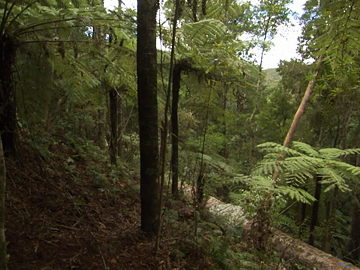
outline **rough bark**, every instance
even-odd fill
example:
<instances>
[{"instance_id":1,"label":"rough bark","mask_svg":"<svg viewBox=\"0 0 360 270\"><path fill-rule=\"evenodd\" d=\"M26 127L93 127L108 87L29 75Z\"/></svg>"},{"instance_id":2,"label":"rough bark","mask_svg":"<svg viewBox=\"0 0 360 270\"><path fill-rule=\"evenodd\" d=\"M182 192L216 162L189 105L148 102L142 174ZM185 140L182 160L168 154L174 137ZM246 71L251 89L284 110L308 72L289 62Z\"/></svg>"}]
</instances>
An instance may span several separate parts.
<instances>
[{"instance_id":1,"label":"rough bark","mask_svg":"<svg viewBox=\"0 0 360 270\"><path fill-rule=\"evenodd\" d=\"M118 132L118 104L117 97L118 95L116 89L112 89L109 91L110 107L110 124L111 128L110 149L110 163L116 166L117 164L116 157L117 153L117 149L118 143L117 144Z\"/></svg>"},{"instance_id":2,"label":"rough bark","mask_svg":"<svg viewBox=\"0 0 360 270\"><path fill-rule=\"evenodd\" d=\"M6 178L6 170L1 137L0 135L0 269L2 270L6 270L7 268L7 253L5 233L5 200Z\"/></svg>"},{"instance_id":3,"label":"rough bark","mask_svg":"<svg viewBox=\"0 0 360 270\"><path fill-rule=\"evenodd\" d=\"M336 270L347 269L349 265L351 270L360 270L360 269L351 264L337 258L316 248L305 243L297 239L295 239L284 233L275 229L272 229L272 235L270 238L270 243L273 249L276 250L281 257L286 260L290 260L295 263L295 262L311 269L324 270Z\"/></svg>"},{"instance_id":4,"label":"rough bark","mask_svg":"<svg viewBox=\"0 0 360 270\"><path fill-rule=\"evenodd\" d=\"M158 0L138 0L137 19L138 17L137 38L137 63L138 85L138 102L139 116L140 150L141 178L140 183L141 209L141 228L150 239L156 235L158 227L158 161L159 157L158 140L158 120L157 97L157 62L156 39L156 17L158 6Z\"/></svg>"},{"instance_id":5,"label":"rough bark","mask_svg":"<svg viewBox=\"0 0 360 270\"><path fill-rule=\"evenodd\" d=\"M172 101L171 124L171 128L172 150L171 160L172 180L172 193L175 198L179 197L178 196L178 180L179 176L178 171L178 161L179 159L178 154L179 141L178 118L178 111L179 93L180 89L181 71L181 65L177 64L174 68L173 75Z\"/></svg>"},{"instance_id":6,"label":"rough bark","mask_svg":"<svg viewBox=\"0 0 360 270\"><path fill-rule=\"evenodd\" d=\"M3 144L4 155L7 157L16 157L16 109L15 90L12 71L12 68L15 61L16 53L16 47L14 43L11 39L6 37L3 34L0 38L0 108L0 130L2 138Z\"/></svg>"},{"instance_id":7,"label":"rough bark","mask_svg":"<svg viewBox=\"0 0 360 270\"><path fill-rule=\"evenodd\" d=\"M345 269L360 270L359 268L353 265L320 250L312 246L290 236L274 228L270 228L270 235L268 239L267 246L269 248L276 251L279 257L284 260L289 261L290 265L300 264L306 267L306 269L329 270L343 270ZM212 207L223 204L225 209L230 209L229 204L225 204L211 196L206 206L210 208L210 213ZM254 225L253 222L244 220L243 225L244 233L250 236L253 236L253 229ZM231 213L222 210L217 214L224 214L228 219L230 213L230 220L234 217L239 218L239 212L243 212L238 210Z\"/></svg>"}]
</instances>

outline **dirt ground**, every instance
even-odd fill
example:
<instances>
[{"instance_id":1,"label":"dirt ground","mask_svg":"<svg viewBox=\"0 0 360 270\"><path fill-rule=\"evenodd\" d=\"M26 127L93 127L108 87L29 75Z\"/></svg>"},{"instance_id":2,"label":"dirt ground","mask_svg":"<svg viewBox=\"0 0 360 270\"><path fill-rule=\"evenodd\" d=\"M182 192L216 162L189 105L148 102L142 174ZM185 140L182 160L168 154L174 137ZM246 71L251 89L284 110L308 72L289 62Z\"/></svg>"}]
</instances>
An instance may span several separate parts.
<instances>
[{"instance_id":1,"label":"dirt ground","mask_svg":"<svg viewBox=\"0 0 360 270\"><path fill-rule=\"evenodd\" d=\"M181 231L172 231L165 233L162 239L160 250L156 256L154 248L155 243L147 240L140 231L140 203L138 191L130 188L126 182L121 180L114 183L107 182L102 188L94 186L94 178L86 172L86 160L74 161L77 172L77 179L63 167L72 150L63 146L59 145L54 149L56 156L44 161L35 154L24 150L20 162L7 161L6 233L9 259L8 266L10 270L88 269L205 269L211 266L209 259L202 255L191 243L185 241ZM176 255L178 247L186 245L186 254L180 258ZM101 164L104 169L108 168L105 164Z\"/></svg>"}]
</instances>

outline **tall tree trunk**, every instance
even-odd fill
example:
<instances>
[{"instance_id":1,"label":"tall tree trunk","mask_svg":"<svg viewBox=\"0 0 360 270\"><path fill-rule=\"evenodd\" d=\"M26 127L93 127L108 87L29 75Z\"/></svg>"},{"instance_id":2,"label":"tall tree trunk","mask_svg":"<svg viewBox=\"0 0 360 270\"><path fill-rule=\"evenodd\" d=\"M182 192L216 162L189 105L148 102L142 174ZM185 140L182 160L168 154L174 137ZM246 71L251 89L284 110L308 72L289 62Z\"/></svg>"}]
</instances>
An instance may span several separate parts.
<instances>
[{"instance_id":1,"label":"tall tree trunk","mask_svg":"<svg viewBox=\"0 0 360 270\"><path fill-rule=\"evenodd\" d=\"M6 172L5 161L3 151L1 135L0 138L0 269L2 270L6 270L7 268L7 250L6 246L5 229L5 198L6 192L5 194L6 186Z\"/></svg>"},{"instance_id":2,"label":"tall tree trunk","mask_svg":"<svg viewBox=\"0 0 360 270\"><path fill-rule=\"evenodd\" d=\"M224 136L225 141L224 142L223 146L219 154L225 158L228 158L229 154L229 150L228 150L226 138L227 132L226 118L227 104L227 97L228 87L225 83L224 85L224 93L220 96L222 96L223 118L223 124L222 122L223 128L222 133Z\"/></svg>"},{"instance_id":3,"label":"tall tree trunk","mask_svg":"<svg viewBox=\"0 0 360 270\"><path fill-rule=\"evenodd\" d=\"M313 246L314 244L314 231L315 227L318 223L318 215L320 202L321 190L321 186L320 182L321 178L317 177L315 179L315 192L314 196L316 200L315 201L313 204L311 220L309 234L310 232L308 243Z\"/></svg>"},{"instance_id":4,"label":"tall tree trunk","mask_svg":"<svg viewBox=\"0 0 360 270\"><path fill-rule=\"evenodd\" d=\"M170 105L170 101L172 81L174 67L175 53L175 43L176 35L177 21L179 13L179 0L175 0L175 10L173 23L172 36L171 46L170 61L170 67L168 83L168 87L166 93L166 99L164 113L164 120L162 121L161 140L161 144L160 159L161 163L160 180L161 178L160 184L160 188L159 207L158 212L160 213L163 205L163 193L165 182L165 175L166 153L167 137L169 124L168 123L168 113ZM161 233L160 226L157 232L156 243L156 255L158 254L160 242ZM158 221L159 225L160 225L162 221L162 217L159 213Z\"/></svg>"},{"instance_id":5,"label":"tall tree trunk","mask_svg":"<svg viewBox=\"0 0 360 270\"><path fill-rule=\"evenodd\" d=\"M175 198L179 197L178 196L178 176L179 178L178 169L178 158L179 160L178 154L179 137L178 122L178 111L179 93L180 89L181 71L181 66L179 63L175 65L173 73L172 101L171 124L172 151L171 161L172 179L172 193Z\"/></svg>"},{"instance_id":6,"label":"tall tree trunk","mask_svg":"<svg viewBox=\"0 0 360 270\"><path fill-rule=\"evenodd\" d=\"M307 204L305 203L301 203L299 209L299 216L298 220L299 226L299 231L298 238L301 240L307 227L305 223L306 216L306 212ZM308 191L306 190L308 189L304 188L305 191Z\"/></svg>"},{"instance_id":7,"label":"tall tree trunk","mask_svg":"<svg viewBox=\"0 0 360 270\"><path fill-rule=\"evenodd\" d=\"M117 99L118 95L117 90L113 88L109 91L110 107L110 124L111 128L110 149L110 163L116 166L117 164L116 160L117 150L118 142L117 144L118 132L118 103Z\"/></svg>"},{"instance_id":8,"label":"tall tree trunk","mask_svg":"<svg viewBox=\"0 0 360 270\"><path fill-rule=\"evenodd\" d=\"M305 111L306 106L308 102L310 99L311 94L315 85L315 81L319 71L321 62L322 62L322 57L320 57L317 61L317 66L313 74L313 78L308 84L307 88L305 92L302 100L294 116L293 120L286 137L284 141L283 146L287 147L291 147L290 146L298 124L301 118ZM276 183L276 181L280 174L280 171L276 171L278 172L275 172L272 178L273 182ZM282 161L285 157L285 152L280 158Z\"/></svg>"},{"instance_id":9,"label":"tall tree trunk","mask_svg":"<svg viewBox=\"0 0 360 270\"><path fill-rule=\"evenodd\" d=\"M16 53L16 47L12 40L1 34L0 39L0 107L0 130L2 138L3 144L4 155L7 157L16 157L16 146L17 142L16 137L16 110L15 89L12 72L12 68L15 61Z\"/></svg>"},{"instance_id":10,"label":"tall tree trunk","mask_svg":"<svg viewBox=\"0 0 360 270\"><path fill-rule=\"evenodd\" d=\"M97 112L98 119L97 120L97 134L95 142L100 149L105 150L106 146L106 129L108 121L107 116L108 111L100 107ZM93 39L95 40L96 44L99 54L103 56L106 52L105 43L106 34L104 30L104 26L93 26ZM105 78L106 67L103 67L103 73L102 82L100 85L101 89L100 87L99 91L106 96L108 88L108 84ZM97 1L93 1L92 4L93 6L98 5L104 6L104 0L99 0Z\"/></svg>"},{"instance_id":11,"label":"tall tree trunk","mask_svg":"<svg viewBox=\"0 0 360 270\"><path fill-rule=\"evenodd\" d=\"M256 145L256 141L255 134L252 127L252 122L254 118L258 111L258 104L256 103L253 111L250 117L247 121L247 127L251 140L251 145L249 161L249 173L252 168L254 160L255 149ZM265 51L265 46L262 46L262 48L258 73L259 77L257 84L256 92L260 98L262 82L262 72L263 66L262 68ZM268 32L269 32L271 26L270 23L271 19L271 15L270 14L267 18L263 18L266 20L264 31L264 35L263 40L265 42L268 36Z\"/></svg>"},{"instance_id":12,"label":"tall tree trunk","mask_svg":"<svg viewBox=\"0 0 360 270\"><path fill-rule=\"evenodd\" d=\"M331 202L329 199L325 204L325 216L323 225L325 228L324 236L323 236L321 249L324 251L326 250L330 250L330 244L329 235L330 233L328 232L329 230L331 213Z\"/></svg>"},{"instance_id":13,"label":"tall tree trunk","mask_svg":"<svg viewBox=\"0 0 360 270\"><path fill-rule=\"evenodd\" d=\"M355 195L353 200L352 215L352 221L351 225L350 238L348 246L350 257L353 261L355 264L360 258L360 226L359 228L360 220L360 190L359 188L355 191ZM356 166L359 167L360 165L360 155L357 155L356 162Z\"/></svg>"},{"instance_id":14,"label":"tall tree trunk","mask_svg":"<svg viewBox=\"0 0 360 270\"><path fill-rule=\"evenodd\" d=\"M125 132L125 126L124 124L125 122L123 118L123 99L120 91L120 95L118 99L118 131L117 135L118 135L117 141L118 153L117 153L120 158L120 161L123 157L123 132Z\"/></svg>"},{"instance_id":15,"label":"tall tree trunk","mask_svg":"<svg viewBox=\"0 0 360 270\"><path fill-rule=\"evenodd\" d=\"M271 209L273 197L271 193L265 195L263 200L262 205L259 210L254 219L253 226L256 227L255 235L257 235L258 240L258 244L260 247L267 243L267 239L270 235L271 219ZM310 96L315 85L315 81L318 74L322 58L320 57L317 62L317 66L313 74L313 79L309 83L305 92L301 103L299 106L297 111L294 116L293 120L283 144L284 147L289 147L292 140L298 124L305 110L307 104L310 98ZM280 170L273 173L272 177L273 185L276 185L278 177L280 176ZM284 152L279 159L280 162L285 159L286 154Z\"/></svg>"},{"instance_id":16,"label":"tall tree trunk","mask_svg":"<svg viewBox=\"0 0 360 270\"><path fill-rule=\"evenodd\" d=\"M105 130L106 116L104 109L98 109L97 114L97 127L96 144L100 149L104 150L106 146Z\"/></svg>"},{"instance_id":17,"label":"tall tree trunk","mask_svg":"<svg viewBox=\"0 0 360 270\"><path fill-rule=\"evenodd\" d=\"M351 225L350 238L348 246L348 248L351 260L355 263L360 259L360 231L359 227L360 221L360 193L358 189L357 192L354 197L354 200L352 208L352 220Z\"/></svg>"},{"instance_id":18,"label":"tall tree trunk","mask_svg":"<svg viewBox=\"0 0 360 270\"><path fill-rule=\"evenodd\" d=\"M158 227L158 200L159 196L158 191L158 174L159 170L158 165L159 156L158 141L158 120L157 97L157 62L156 39L156 16L159 3L157 0L138 0L137 19L138 17L137 38L137 63L138 85L138 99L139 119L140 141L140 153L141 175L140 187L141 205L141 228L150 239L156 235Z\"/></svg>"},{"instance_id":19,"label":"tall tree trunk","mask_svg":"<svg viewBox=\"0 0 360 270\"><path fill-rule=\"evenodd\" d=\"M330 216L326 223L328 227L325 231L325 234L323 240L322 247L325 252L330 253L331 249L332 241L332 236L336 229L336 213L338 206L338 199L339 187L335 186L330 204L331 209L330 210ZM347 148L347 138L349 126L349 124L351 117L352 113L352 109L350 106L346 114L344 115L342 123L342 135L341 133L342 142L341 147L343 150ZM340 156L340 161L344 162L344 156Z\"/></svg>"},{"instance_id":20,"label":"tall tree trunk","mask_svg":"<svg viewBox=\"0 0 360 270\"><path fill-rule=\"evenodd\" d=\"M187 59L183 59L178 61L174 66L172 81L172 100L171 123L171 132L172 152L171 159L172 181L172 193L175 198L178 197L178 180L179 176L178 169L178 165L179 153L178 155L179 141L178 112L179 96L181 77L181 71L188 70L192 69L191 64Z\"/></svg>"}]
</instances>

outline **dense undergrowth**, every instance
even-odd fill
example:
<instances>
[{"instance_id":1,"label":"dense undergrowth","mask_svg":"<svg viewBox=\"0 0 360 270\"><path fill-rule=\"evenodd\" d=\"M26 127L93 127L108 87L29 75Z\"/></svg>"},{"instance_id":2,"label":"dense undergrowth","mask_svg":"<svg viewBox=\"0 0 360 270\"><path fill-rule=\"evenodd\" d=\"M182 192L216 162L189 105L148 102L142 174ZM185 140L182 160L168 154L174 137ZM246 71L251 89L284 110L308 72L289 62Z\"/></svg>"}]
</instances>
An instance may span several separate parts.
<instances>
[{"instance_id":1,"label":"dense undergrowth","mask_svg":"<svg viewBox=\"0 0 360 270\"><path fill-rule=\"evenodd\" d=\"M103 152L88 142L84 144L69 144L63 141L54 139L50 146L46 157L27 146L22 147L20 161L7 160L7 239L9 259L9 269L183 269L285 269L276 256L255 248L249 238L241 233L241 228L227 227L225 223L218 220L206 210L194 211L191 200L185 196L177 202L166 196L162 226L160 248L157 253L154 248L155 243L146 239L140 230L139 176L136 162L129 164L121 163L119 167L110 166Z\"/></svg>"}]
</instances>

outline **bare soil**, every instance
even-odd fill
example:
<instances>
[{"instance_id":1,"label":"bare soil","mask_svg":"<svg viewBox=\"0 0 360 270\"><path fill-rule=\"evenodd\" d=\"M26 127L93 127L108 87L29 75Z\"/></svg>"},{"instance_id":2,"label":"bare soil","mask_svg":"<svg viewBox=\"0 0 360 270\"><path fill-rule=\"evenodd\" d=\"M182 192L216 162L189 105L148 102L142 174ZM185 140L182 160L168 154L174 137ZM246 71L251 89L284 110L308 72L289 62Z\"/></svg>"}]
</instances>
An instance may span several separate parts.
<instances>
[{"instance_id":1,"label":"bare soil","mask_svg":"<svg viewBox=\"0 0 360 270\"><path fill-rule=\"evenodd\" d=\"M163 235L160 250L156 256L154 248L155 243L146 239L140 230L140 204L139 195L136 189L131 188L125 179L114 182L106 181L101 188L94 185L94 179L87 171L88 160L72 161L76 170L76 177L66 169L64 164L68 161L68 157L73 155L73 150L63 145L55 145L52 150L55 156L44 161L31 151L23 149L21 160L16 162L7 159L7 195L6 199L7 209L6 232L9 258L8 265L10 270L88 269L206 269L212 265L209 258L205 256L186 239L190 233L185 222L181 230L168 230ZM101 166L104 175L110 171L109 167L104 163L98 162Z\"/></svg>"}]
</instances>

